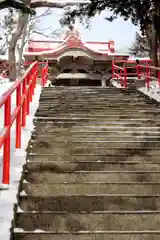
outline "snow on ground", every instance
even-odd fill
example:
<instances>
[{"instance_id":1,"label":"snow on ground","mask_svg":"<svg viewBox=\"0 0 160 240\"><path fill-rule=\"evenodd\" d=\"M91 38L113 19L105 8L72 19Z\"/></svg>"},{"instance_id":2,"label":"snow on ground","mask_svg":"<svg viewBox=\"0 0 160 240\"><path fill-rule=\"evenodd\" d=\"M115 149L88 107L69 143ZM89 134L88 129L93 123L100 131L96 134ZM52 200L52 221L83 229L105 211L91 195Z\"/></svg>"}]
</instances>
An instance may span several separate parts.
<instances>
[{"instance_id":1,"label":"snow on ground","mask_svg":"<svg viewBox=\"0 0 160 240\"><path fill-rule=\"evenodd\" d=\"M28 142L31 136L32 131L34 128L33 122L33 118L38 107L39 103L39 99L41 91L41 86L37 84L35 91L35 94L33 98L33 101L30 106L30 115L27 116L27 120L26 127L22 129L22 148L17 150L15 148L15 122L14 124L11 131L11 156L10 185L8 190L4 190L0 190L0 239L3 240L9 240L10 238L10 234L11 222L13 219L13 213L14 205L17 201L16 197L18 192L18 187L21 176L22 171L22 167L25 163L26 156L26 152L25 150L28 144ZM0 97L13 83L6 81L5 83L1 84L0 85ZM2 189L2 173L3 149L0 149L0 188ZM3 117L4 119L3 113L4 109L2 107L0 110L0 131L2 130L3 126ZM12 104L12 112L16 104L16 95L14 92L11 100Z\"/></svg>"},{"instance_id":2,"label":"snow on ground","mask_svg":"<svg viewBox=\"0 0 160 240\"><path fill-rule=\"evenodd\" d=\"M149 89L148 90L146 86L145 88L145 86L138 89L138 90L142 92L146 95L153 99L154 99L159 102L160 100L160 88L158 86L157 81L152 81ZM111 82L115 87L120 88L121 88L121 86L119 82L120 81L118 81L114 79L112 79Z\"/></svg>"}]
</instances>

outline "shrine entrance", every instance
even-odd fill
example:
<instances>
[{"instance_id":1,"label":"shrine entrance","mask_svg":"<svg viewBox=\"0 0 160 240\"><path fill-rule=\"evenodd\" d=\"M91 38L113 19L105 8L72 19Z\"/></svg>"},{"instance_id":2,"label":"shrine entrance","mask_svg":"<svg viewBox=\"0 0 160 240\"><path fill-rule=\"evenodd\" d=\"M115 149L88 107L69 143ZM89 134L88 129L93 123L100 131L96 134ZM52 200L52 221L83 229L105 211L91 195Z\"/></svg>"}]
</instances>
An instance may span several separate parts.
<instances>
[{"instance_id":1,"label":"shrine entrance","mask_svg":"<svg viewBox=\"0 0 160 240\"><path fill-rule=\"evenodd\" d=\"M41 61L48 61L49 69L49 79L52 83L52 85L79 86L100 86L105 87L107 82L111 77L112 59L128 59L128 55L116 55L114 47L114 41L104 42L84 42L81 37L78 31L74 28L66 30L64 37L58 41L30 41L29 44L28 51L24 55L27 61L32 61L36 60Z\"/></svg>"}]
</instances>

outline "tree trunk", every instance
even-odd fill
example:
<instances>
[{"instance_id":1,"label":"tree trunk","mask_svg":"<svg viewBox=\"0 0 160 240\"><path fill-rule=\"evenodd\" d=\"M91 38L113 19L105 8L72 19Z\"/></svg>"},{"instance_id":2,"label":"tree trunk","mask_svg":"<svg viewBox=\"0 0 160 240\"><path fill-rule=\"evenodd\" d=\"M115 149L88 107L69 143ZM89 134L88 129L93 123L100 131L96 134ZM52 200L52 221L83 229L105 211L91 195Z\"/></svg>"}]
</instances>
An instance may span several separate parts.
<instances>
[{"instance_id":1,"label":"tree trunk","mask_svg":"<svg viewBox=\"0 0 160 240\"><path fill-rule=\"evenodd\" d=\"M24 28L26 19L24 14L20 13L17 24L17 26L11 37L10 41L9 42L8 56L9 62L9 77L10 81L15 81L17 77L17 73L16 60L16 48L17 42L21 35Z\"/></svg>"},{"instance_id":2,"label":"tree trunk","mask_svg":"<svg viewBox=\"0 0 160 240\"><path fill-rule=\"evenodd\" d=\"M148 43L150 50L150 58L153 59L152 46L152 29L151 25L147 25L146 27L145 34L147 38Z\"/></svg>"},{"instance_id":3,"label":"tree trunk","mask_svg":"<svg viewBox=\"0 0 160 240\"><path fill-rule=\"evenodd\" d=\"M153 64L156 68L158 65L157 50L157 31L156 31L154 22L153 21L152 27L153 31L152 29L152 46L153 60Z\"/></svg>"},{"instance_id":4,"label":"tree trunk","mask_svg":"<svg viewBox=\"0 0 160 240\"><path fill-rule=\"evenodd\" d=\"M24 26L22 35L22 39L20 48L18 52L19 58L17 69L17 72L18 76L19 76L21 69L22 60L24 47L25 46L25 42L27 34L27 27L29 18L29 14L25 14L24 17L25 18L24 21Z\"/></svg>"}]
</instances>

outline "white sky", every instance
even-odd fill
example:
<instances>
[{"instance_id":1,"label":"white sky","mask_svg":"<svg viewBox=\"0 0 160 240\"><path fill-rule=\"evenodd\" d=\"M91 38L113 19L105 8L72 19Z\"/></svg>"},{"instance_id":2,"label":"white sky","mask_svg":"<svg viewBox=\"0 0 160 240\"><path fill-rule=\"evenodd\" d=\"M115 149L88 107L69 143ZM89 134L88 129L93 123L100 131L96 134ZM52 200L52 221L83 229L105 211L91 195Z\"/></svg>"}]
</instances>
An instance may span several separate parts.
<instances>
[{"instance_id":1,"label":"white sky","mask_svg":"<svg viewBox=\"0 0 160 240\"><path fill-rule=\"evenodd\" d=\"M85 28L85 27L78 23L76 24L76 28L79 30L82 37L85 41L103 41L114 40L115 42L115 46L117 50L127 50L132 44L135 38L135 33L138 28L137 28L133 25L132 25L131 21L125 21L121 18L120 17L116 20L111 23L104 19L105 15L109 15L109 11L104 11L100 16L96 16L92 21L90 30ZM61 9L53 9L51 15L44 18L39 21L38 26L39 28L44 30L44 32L49 32L49 29L57 29L61 28L59 22L60 19L63 14L63 10ZM37 12L38 14L42 13L45 9L38 9ZM43 37L41 36L34 36L34 38L39 39L43 39Z\"/></svg>"},{"instance_id":2,"label":"white sky","mask_svg":"<svg viewBox=\"0 0 160 240\"><path fill-rule=\"evenodd\" d=\"M115 42L115 46L116 50L124 52L126 52L131 45L132 45L135 38L135 34L138 29L133 25L132 25L131 21L124 21L123 18L119 18L111 23L104 19L104 17L108 15L109 17L109 13L108 11L104 11L100 16L96 16L92 21L90 29L85 28L85 27L77 22L76 24L76 28L80 31L81 36L84 41L103 41L114 40ZM44 18L39 19L39 21L37 25L39 29L40 29L45 33L51 32L51 30L61 29L61 27L59 21L63 14L63 9L52 9L51 11L51 15L48 16ZM46 8L41 8L36 11L38 15L44 12ZM44 39L44 37L40 35L36 35L33 39L40 39L38 40ZM5 10L1 11L0 20L4 16Z\"/></svg>"}]
</instances>

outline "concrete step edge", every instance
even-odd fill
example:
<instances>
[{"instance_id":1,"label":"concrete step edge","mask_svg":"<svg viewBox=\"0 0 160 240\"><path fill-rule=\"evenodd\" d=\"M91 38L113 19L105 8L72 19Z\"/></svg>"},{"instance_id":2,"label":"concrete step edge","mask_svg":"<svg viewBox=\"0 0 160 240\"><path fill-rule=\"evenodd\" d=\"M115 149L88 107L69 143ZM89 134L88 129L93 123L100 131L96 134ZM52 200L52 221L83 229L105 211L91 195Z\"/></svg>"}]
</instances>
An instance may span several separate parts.
<instances>
[{"instance_id":1,"label":"concrete step edge","mask_svg":"<svg viewBox=\"0 0 160 240\"><path fill-rule=\"evenodd\" d=\"M100 194L76 194L72 195L64 193L66 194L62 195L58 195L58 194L54 196L55 197L97 197L95 198L100 197L125 197L130 198L134 197L139 198L144 198L144 197L148 198L150 197L155 198L160 197L160 194L102 194L104 193ZM28 194L23 191L18 195L21 197L28 198L26 197L31 198L41 198L43 199L48 198L52 198L54 197L52 195L46 196L41 195L43 196L40 195L42 194L36 195Z\"/></svg>"},{"instance_id":2,"label":"concrete step edge","mask_svg":"<svg viewBox=\"0 0 160 240\"><path fill-rule=\"evenodd\" d=\"M120 214L118 215L129 214L127 215L132 214L136 215L143 214L149 214L147 215L154 214L160 214L160 210L135 210L129 211L129 210L127 211L123 210L107 211L90 211L88 212L84 211L80 211L76 213L75 212L73 213L65 211L25 211L21 210L18 206L17 212L16 213L23 215L29 214L33 215L42 214L53 214L58 215L58 214L62 215L66 214L79 215L84 214L88 215L91 214L95 215L102 214Z\"/></svg>"},{"instance_id":3,"label":"concrete step edge","mask_svg":"<svg viewBox=\"0 0 160 240\"><path fill-rule=\"evenodd\" d=\"M151 165L157 164L155 165L160 165L160 162L157 162L144 160L140 162L141 161L117 161L119 162L104 160L91 160L93 161L85 160L79 160L77 161L73 160L75 161L71 160L73 161L65 160L44 160L46 161L40 160L33 160L27 159L27 164L29 163L42 164L46 164L44 163L49 164L51 163L56 164L60 164L65 163L72 164L87 163L85 164L101 163L115 165L121 165L119 164L126 165L140 165L144 164ZM38 155L37 156L38 158Z\"/></svg>"},{"instance_id":4,"label":"concrete step edge","mask_svg":"<svg viewBox=\"0 0 160 240\"><path fill-rule=\"evenodd\" d=\"M79 171L67 171L64 173L65 172L61 172L65 174L66 173L72 173L85 174L89 174L93 173L94 175L94 173L101 174L115 174L113 173L120 174L144 174L148 173L151 174L160 174L160 171L151 170L141 171L143 170L138 171L128 170L121 170L123 171L117 170L112 170L108 171L106 170L102 171L104 170L98 171L88 171L83 170ZM28 170L25 170L25 172L28 172Z\"/></svg>"},{"instance_id":5,"label":"concrete step edge","mask_svg":"<svg viewBox=\"0 0 160 240\"><path fill-rule=\"evenodd\" d=\"M46 231L39 230L33 231L26 231L20 228L14 228L13 231L14 233L25 234L36 234L34 235L38 234L42 235L44 234L48 235L46 234L53 234L57 235L61 234L65 234L69 235L74 234L78 235L93 234L118 234L116 235L121 234L158 234L158 235L160 234L160 230L153 231L149 230L139 231L84 231L72 232L68 231L68 232L66 231L62 232Z\"/></svg>"}]
</instances>

